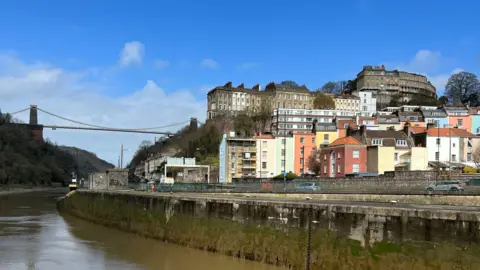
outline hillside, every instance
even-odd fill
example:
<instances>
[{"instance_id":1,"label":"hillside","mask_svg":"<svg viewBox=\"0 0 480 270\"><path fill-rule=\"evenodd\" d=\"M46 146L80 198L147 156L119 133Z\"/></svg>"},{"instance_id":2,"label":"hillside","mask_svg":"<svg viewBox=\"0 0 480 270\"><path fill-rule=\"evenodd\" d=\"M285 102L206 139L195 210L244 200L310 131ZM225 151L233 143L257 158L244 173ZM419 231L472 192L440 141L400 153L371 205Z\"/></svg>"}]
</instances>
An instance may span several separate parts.
<instances>
[{"instance_id":1,"label":"hillside","mask_svg":"<svg viewBox=\"0 0 480 270\"><path fill-rule=\"evenodd\" d=\"M96 154L85 150L74 147L66 146L59 146L59 149L68 153L73 156L78 168L78 173L79 177L87 177L89 173L98 172L102 172L108 169L114 168L114 165L107 162L97 157Z\"/></svg>"}]
</instances>

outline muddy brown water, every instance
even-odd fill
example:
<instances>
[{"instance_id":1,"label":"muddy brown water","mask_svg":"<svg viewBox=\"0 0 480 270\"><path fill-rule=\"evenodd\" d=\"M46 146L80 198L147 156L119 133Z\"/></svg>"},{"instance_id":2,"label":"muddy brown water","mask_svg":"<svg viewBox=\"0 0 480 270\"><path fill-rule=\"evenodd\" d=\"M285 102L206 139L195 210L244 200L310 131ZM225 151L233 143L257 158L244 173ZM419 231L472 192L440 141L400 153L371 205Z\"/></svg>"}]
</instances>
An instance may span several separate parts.
<instances>
[{"instance_id":1,"label":"muddy brown water","mask_svg":"<svg viewBox=\"0 0 480 270\"><path fill-rule=\"evenodd\" d=\"M46 269L50 270L65 269L71 270L96 269L148 269L171 270L205 269L212 270L220 269L237 270L244 269L263 270L280 269L275 267L256 262L237 259L223 255L210 253L146 238L97 225L80 219L58 214L55 204L56 199L64 194L60 192L35 192L31 193L10 195L0 195L0 269Z\"/></svg>"}]
</instances>

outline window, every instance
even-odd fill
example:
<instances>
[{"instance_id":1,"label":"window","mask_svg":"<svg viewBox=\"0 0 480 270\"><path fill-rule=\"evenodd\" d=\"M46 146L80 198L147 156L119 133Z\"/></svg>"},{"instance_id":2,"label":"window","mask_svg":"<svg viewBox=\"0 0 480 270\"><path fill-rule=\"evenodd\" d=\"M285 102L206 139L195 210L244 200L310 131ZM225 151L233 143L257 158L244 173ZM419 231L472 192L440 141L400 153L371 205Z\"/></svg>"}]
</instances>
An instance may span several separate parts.
<instances>
[{"instance_id":1,"label":"window","mask_svg":"<svg viewBox=\"0 0 480 270\"><path fill-rule=\"evenodd\" d=\"M235 169L235 163L232 163L231 165L231 169Z\"/></svg>"},{"instance_id":2,"label":"window","mask_svg":"<svg viewBox=\"0 0 480 270\"><path fill-rule=\"evenodd\" d=\"M262 162L262 169L266 169L267 167L267 162Z\"/></svg>"},{"instance_id":3,"label":"window","mask_svg":"<svg viewBox=\"0 0 480 270\"><path fill-rule=\"evenodd\" d=\"M352 168L352 172L356 173L359 172L359 164L353 164Z\"/></svg>"},{"instance_id":4,"label":"window","mask_svg":"<svg viewBox=\"0 0 480 270\"><path fill-rule=\"evenodd\" d=\"M340 173L341 173L341 166L339 163L337 166L337 172Z\"/></svg>"},{"instance_id":5,"label":"window","mask_svg":"<svg viewBox=\"0 0 480 270\"><path fill-rule=\"evenodd\" d=\"M359 158L359 150L353 150L353 158Z\"/></svg>"},{"instance_id":6,"label":"window","mask_svg":"<svg viewBox=\"0 0 480 270\"><path fill-rule=\"evenodd\" d=\"M302 167L300 170L300 174L304 174L304 171Z\"/></svg>"},{"instance_id":7,"label":"window","mask_svg":"<svg viewBox=\"0 0 480 270\"><path fill-rule=\"evenodd\" d=\"M329 134L324 134L324 140L327 141L329 140Z\"/></svg>"},{"instance_id":8,"label":"window","mask_svg":"<svg viewBox=\"0 0 480 270\"><path fill-rule=\"evenodd\" d=\"M440 138L437 138L436 140L436 144L439 145L440 145Z\"/></svg>"},{"instance_id":9,"label":"window","mask_svg":"<svg viewBox=\"0 0 480 270\"><path fill-rule=\"evenodd\" d=\"M333 160L334 158L335 160L336 156L335 152L332 152L331 154Z\"/></svg>"},{"instance_id":10,"label":"window","mask_svg":"<svg viewBox=\"0 0 480 270\"><path fill-rule=\"evenodd\" d=\"M285 160L281 160L281 165L283 169L285 166Z\"/></svg>"},{"instance_id":11,"label":"window","mask_svg":"<svg viewBox=\"0 0 480 270\"><path fill-rule=\"evenodd\" d=\"M339 152L337 156L338 156L338 159L341 159L341 153Z\"/></svg>"},{"instance_id":12,"label":"window","mask_svg":"<svg viewBox=\"0 0 480 270\"><path fill-rule=\"evenodd\" d=\"M463 119L457 119L457 125L458 127L462 127L463 123Z\"/></svg>"},{"instance_id":13,"label":"window","mask_svg":"<svg viewBox=\"0 0 480 270\"><path fill-rule=\"evenodd\" d=\"M435 160L438 161L439 161L439 152L435 152Z\"/></svg>"},{"instance_id":14,"label":"window","mask_svg":"<svg viewBox=\"0 0 480 270\"><path fill-rule=\"evenodd\" d=\"M304 152L304 147L301 147L300 150L300 152L303 156Z\"/></svg>"},{"instance_id":15,"label":"window","mask_svg":"<svg viewBox=\"0 0 480 270\"><path fill-rule=\"evenodd\" d=\"M455 147L457 145L454 143L453 142L452 147Z\"/></svg>"},{"instance_id":16,"label":"window","mask_svg":"<svg viewBox=\"0 0 480 270\"><path fill-rule=\"evenodd\" d=\"M324 158L325 161L327 157L327 156L325 153Z\"/></svg>"},{"instance_id":17,"label":"window","mask_svg":"<svg viewBox=\"0 0 480 270\"><path fill-rule=\"evenodd\" d=\"M472 161L472 153L467 153L467 161Z\"/></svg>"},{"instance_id":18,"label":"window","mask_svg":"<svg viewBox=\"0 0 480 270\"><path fill-rule=\"evenodd\" d=\"M452 157L451 159L454 163L456 160L456 155L454 154L452 154Z\"/></svg>"},{"instance_id":19,"label":"window","mask_svg":"<svg viewBox=\"0 0 480 270\"><path fill-rule=\"evenodd\" d=\"M300 158L300 164L304 164L304 158Z\"/></svg>"},{"instance_id":20,"label":"window","mask_svg":"<svg viewBox=\"0 0 480 270\"><path fill-rule=\"evenodd\" d=\"M396 140L396 145L399 146L408 146L407 141L405 140Z\"/></svg>"},{"instance_id":21,"label":"window","mask_svg":"<svg viewBox=\"0 0 480 270\"><path fill-rule=\"evenodd\" d=\"M267 151L263 151L262 154L262 159L267 159Z\"/></svg>"},{"instance_id":22,"label":"window","mask_svg":"<svg viewBox=\"0 0 480 270\"><path fill-rule=\"evenodd\" d=\"M375 146L382 146L383 142L382 139L372 139L371 144Z\"/></svg>"},{"instance_id":23,"label":"window","mask_svg":"<svg viewBox=\"0 0 480 270\"><path fill-rule=\"evenodd\" d=\"M398 153L394 153L394 161L397 162L398 160Z\"/></svg>"},{"instance_id":24,"label":"window","mask_svg":"<svg viewBox=\"0 0 480 270\"><path fill-rule=\"evenodd\" d=\"M315 144L316 140L314 136L312 139L312 144Z\"/></svg>"},{"instance_id":25,"label":"window","mask_svg":"<svg viewBox=\"0 0 480 270\"><path fill-rule=\"evenodd\" d=\"M301 137L300 139L300 143L304 143L304 137Z\"/></svg>"},{"instance_id":26,"label":"window","mask_svg":"<svg viewBox=\"0 0 480 270\"><path fill-rule=\"evenodd\" d=\"M285 144L286 143L286 139L284 137L282 140L282 144Z\"/></svg>"},{"instance_id":27,"label":"window","mask_svg":"<svg viewBox=\"0 0 480 270\"><path fill-rule=\"evenodd\" d=\"M344 129L347 129L349 125L350 124L344 124Z\"/></svg>"},{"instance_id":28,"label":"window","mask_svg":"<svg viewBox=\"0 0 480 270\"><path fill-rule=\"evenodd\" d=\"M235 159L236 155L235 157L235 152L232 152L231 155L231 159Z\"/></svg>"},{"instance_id":29,"label":"window","mask_svg":"<svg viewBox=\"0 0 480 270\"><path fill-rule=\"evenodd\" d=\"M267 146L268 142L267 141L263 141L262 143L264 146L265 148Z\"/></svg>"},{"instance_id":30,"label":"window","mask_svg":"<svg viewBox=\"0 0 480 270\"><path fill-rule=\"evenodd\" d=\"M282 149L281 151L281 155L284 156L285 156L285 149Z\"/></svg>"},{"instance_id":31,"label":"window","mask_svg":"<svg viewBox=\"0 0 480 270\"><path fill-rule=\"evenodd\" d=\"M327 167L328 166L324 165L324 174L328 173L327 172Z\"/></svg>"}]
</instances>

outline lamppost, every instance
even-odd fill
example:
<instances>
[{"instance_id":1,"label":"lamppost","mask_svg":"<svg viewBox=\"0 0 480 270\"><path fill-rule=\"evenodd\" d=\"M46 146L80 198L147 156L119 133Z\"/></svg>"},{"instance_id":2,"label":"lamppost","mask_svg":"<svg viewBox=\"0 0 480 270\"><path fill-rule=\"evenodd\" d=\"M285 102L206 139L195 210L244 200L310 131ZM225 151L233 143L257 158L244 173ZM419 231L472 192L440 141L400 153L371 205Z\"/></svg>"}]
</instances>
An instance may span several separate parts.
<instances>
[{"instance_id":1,"label":"lamppost","mask_svg":"<svg viewBox=\"0 0 480 270\"><path fill-rule=\"evenodd\" d=\"M129 149L125 149L123 146L123 144L121 144L120 154L120 158L119 167L121 170L123 167L123 161L124 151L130 151Z\"/></svg>"}]
</instances>

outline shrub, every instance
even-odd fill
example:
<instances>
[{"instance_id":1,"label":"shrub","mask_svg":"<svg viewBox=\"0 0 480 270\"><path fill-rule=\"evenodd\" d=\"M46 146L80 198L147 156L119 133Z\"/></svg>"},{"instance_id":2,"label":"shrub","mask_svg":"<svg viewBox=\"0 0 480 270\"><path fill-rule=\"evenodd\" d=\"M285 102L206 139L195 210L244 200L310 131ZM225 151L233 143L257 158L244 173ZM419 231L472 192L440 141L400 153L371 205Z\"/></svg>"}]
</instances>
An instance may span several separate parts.
<instances>
[{"instance_id":1,"label":"shrub","mask_svg":"<svg viewBox=\"0 0 480 270\"><path fill-rule=\"evenodd\" d=\"M470 166L466 166L465 168L464 166L463 172L466 173L477 173L477 170L474 168Z\"/></svg>"}]
</instances>

